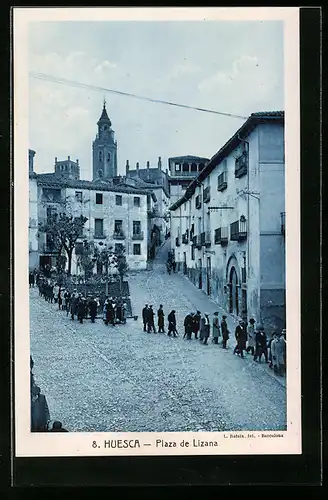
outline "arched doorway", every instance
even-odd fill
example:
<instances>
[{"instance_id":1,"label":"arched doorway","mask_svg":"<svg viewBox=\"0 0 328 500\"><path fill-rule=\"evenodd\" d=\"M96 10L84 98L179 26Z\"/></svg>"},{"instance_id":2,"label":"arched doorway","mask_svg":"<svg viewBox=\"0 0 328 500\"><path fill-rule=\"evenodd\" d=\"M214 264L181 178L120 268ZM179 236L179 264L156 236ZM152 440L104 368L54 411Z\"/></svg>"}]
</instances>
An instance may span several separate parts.
<instances>
[{"instance_id":1,"label":"arched doorway","mask_svg":"<svg viewBox=\"0 0 328 500\"><path fill-rule=\"evenodd\" d=\"M231 267L229 277L229 288L230 292L229 301L229 312L234 314L237 315L239 314L238 291L238 278L237 273L235 267Z\"/></svg>"}]
</instances>

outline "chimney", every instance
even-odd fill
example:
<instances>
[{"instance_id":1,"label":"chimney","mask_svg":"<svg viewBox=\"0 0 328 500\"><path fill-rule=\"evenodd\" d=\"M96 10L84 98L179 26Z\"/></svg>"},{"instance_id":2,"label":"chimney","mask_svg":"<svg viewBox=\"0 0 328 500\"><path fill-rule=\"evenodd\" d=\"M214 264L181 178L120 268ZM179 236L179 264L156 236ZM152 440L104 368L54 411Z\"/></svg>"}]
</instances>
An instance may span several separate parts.
<instances>
[{"instance_id":1,"label":"chimney","mask_svg":"<svg viewBox=\"0 0 328 500\"><path fill-rule=\"evenodd\" d=\"M139 162L136 163L136 169L138 173L139 170Z\"/></svg>"},{"instance_id":2,"label":"chimney","mask_svg":"<svg viewBox=\"0 0 328 500\"><path fill-rule=\"evenodd\" d=\"M76 159L76 164L79 165L79 161L80 160Z\"/></svg>"},{"instance_id":3,"label":"chimney","mask_svg":"<svg viewBox=\"0 0 328 500\"><path fill-rule=\"evenodd\" d=\"M129 160L126 160L126 176L128 176L129 172Z\"/></svg>"},{"instance_id":4,"label":"chimney","mask_svg":"<svg viewBox=\"0 0 328 500\"><path fill-rule=\"evenodd\" d=\"M161 157L159 157L158 160L158 169L160 169L161 171L162 166Z\"/></svg>"},{"instance_id":5,"label":"chimney","mask_svg":"<svg viewBox=\"0 0 328 500\"><path fill-rule=\"evenodd\" d=\"M33 172L34 170L34 161L35 151L29 149L29 172Z\"/></svg>"},{"instance_id":6,"label":"chimney","mask_svg":"<svg viewBox=\"0 0 328 500\"><path fill-rule=\"evenodd\" d=\"M150 163L151 162L147 161L147 169L151 168L150 167Z\"/></svg>"},{"instance_id":7,"label":"chimney","mask_svg":"<svg viewBox=\"0 0 328 500\"><path fill-rule=\"evenodd\" d=\"M68 156L68 160L70 160L70 156Z\"/></svg>"},{"instance_id":8,"label":"chimney","mask_svg":"<svg viewBox=\"0 0 328 500\"><path fill-rule=\"evenodd\" d=\"M55 164L57 164L57 157L55 157Z\"/></svg>"}]
</instances>

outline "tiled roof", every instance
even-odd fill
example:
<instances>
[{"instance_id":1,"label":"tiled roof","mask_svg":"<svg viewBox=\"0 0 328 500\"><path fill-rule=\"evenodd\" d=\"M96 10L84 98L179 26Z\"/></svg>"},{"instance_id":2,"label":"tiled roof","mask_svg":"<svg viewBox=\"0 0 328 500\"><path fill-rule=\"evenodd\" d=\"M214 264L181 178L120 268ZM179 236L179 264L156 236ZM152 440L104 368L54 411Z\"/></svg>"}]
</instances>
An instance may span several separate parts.
<instances>
[{"instance_id":1,"label":"tiled roof","mask_svg":"<svg viewBox=\"0 0 328 500\"><path fill-rule=\"evenodd\" d=\"M147 190L137 187L135 188L131 186L122 185L122 184L113 185L103 180L91 181L85 180L81 180L67 179L67 177L52 173L48 173L44 174L37 174L36 178L38 184L42 185L67 188L86 189L102 191L119 192L128 193L143 194L147 194Z\"/></svg>"},{"instance_id":2,"label":"tiled roof","mask_svg":"<svg viewBox=\"0 0 328 500\"><path fill-rule=\"evenodd\" d=\"M168 160L196 160L200 161L200 160L204 161L208 161L211 159L207 158L198 156L188 155L184 155L186 156L176 156L168 158Z\"/></svg>"},{"instance_id":3,"label":"tiled roof","mask_svg":"<svg viewBox=\"0 0 328 500\"><path fill-rule=\"evenodd\" d=\"M244 123L237 131L211 159L209 163L205 167L190 183L186 190L185 194L168 209L175 210L191 197L194 193L197 185L205 179L223 159L231 153L240 143L243 138L247 137L255 126L266 121L274 120L275 121L284 122L284 111L264 111L252 113Z\"/></svg>"},{"instance_id":4,"label":"tiled roof","mask_svg":"<svg viewBox=\"0 0 328 500\"><path fill-rule=\"evenodd\" d=\"M276 117L274 116L283 117L284 115L284 111L261 111L259 112L255 112L250 115L252 118L252 116L255 117Z\"/></svg>"}]
</instances>

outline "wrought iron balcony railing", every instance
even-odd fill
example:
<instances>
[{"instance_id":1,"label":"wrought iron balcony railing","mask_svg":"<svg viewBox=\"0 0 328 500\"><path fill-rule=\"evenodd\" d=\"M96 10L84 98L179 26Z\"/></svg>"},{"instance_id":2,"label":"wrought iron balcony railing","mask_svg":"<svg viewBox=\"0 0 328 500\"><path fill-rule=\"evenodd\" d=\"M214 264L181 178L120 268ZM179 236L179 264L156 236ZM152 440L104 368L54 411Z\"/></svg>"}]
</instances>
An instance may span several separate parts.
<instances>
[{"instance_id":1,"label":"wrought iron balcony railing","mask_svg":"<svg viewBox=\"0 0 328 500\"><path fill-rule=\"evenodd\" d=\"M205 246L210 246L211 244L211 233L210 231L206 231L205 234Z\"/></svg>"},{"instance_id":2,"label":"wrought iron balcony railing","mask_svg":"<svg viewBox=\"0 0 328 500\"><path fill-rule=\"evenodd\" d=\"M210 190L210 186L209 186L204 189L203 197L204 203L208 203L210 201L211 197Z\"/></svg>"},{"instance_id":3,"label":"wrought iron balcony railing","mask_svg":"<svg viewBox=\"0 0 328 500\"><path fill-rule=\"evenodd\" d=\"M120 240L124 240L126 237L123 231L117 231L113 233L113 239Z\"/></svg>"},{"instance_id":4,"label":"wrought iron balcony railing","mask_svg":"<svg viewBox=\"0 0 328 500\"><path fill-rule=\"evenodd\" d=\"M240 177L246 174L248 169L248 157L247 152L245 152L243 153L237 159L236 157L235 164L235 177L239 178Z\"/></svg>"},{"instance_id":5,"label":"wrought iron balcony railing","mask_svg":"<svg viewBox=\"0 0 328 500\"><path fill-rule=\"evenodd\" d=\"M227 172L225 171L218 176L218 180L217 189L218 191L222 191L227 188Z\"/></svg>"},{"instance_id":6,"label":"wrought iron balcony railing","mask_svg":"<svg viewBox=\"0 0 328 500\"><path fill-rule=\"evenodd\" d=\"M244 216L242 216L240 220L233 222L235 223L230 224L230 240L235 241L239 241L239 242L244 240L247 239L247 227L246 220Z\"/></svg>"},{"instance_id":7,"label":"wrought iron balcony railing","mask_svg":"<svg viewBox=\"0 0 328 500\"><path fill-rule=\"evenodd\" d=\"M221 227L215 230L215 244L221 244L222 247L228 243L229 235L228 227Z\"/></svg>"}]
</instances>

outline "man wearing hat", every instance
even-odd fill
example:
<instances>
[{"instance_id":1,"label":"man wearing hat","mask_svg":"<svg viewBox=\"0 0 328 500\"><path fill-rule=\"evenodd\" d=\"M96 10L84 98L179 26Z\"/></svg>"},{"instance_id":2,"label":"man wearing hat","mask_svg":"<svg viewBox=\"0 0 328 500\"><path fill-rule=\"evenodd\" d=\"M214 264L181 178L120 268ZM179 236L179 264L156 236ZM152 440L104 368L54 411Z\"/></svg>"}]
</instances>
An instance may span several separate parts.
<instances>
[{"instance_id":1,"label":"man wearing hat","mask_svg":"<svg viewBox=\"0 0 328 500\"><path fill-rule=\"evenodd\" d=\"M214 312L214 315L212 323L213 336L213 340L215 344L218 344L218 339L220 335L220 330L218 314L219 314L218 312Z\"/></svg>"},{"instance_id":2,"label":"man wearing hat","mask_svg":"<svg viewBox=\"0 0 328 500\"><path fill-rule=\"evenodd\" d=\"M229 338L229 332L226 320L227 316L223 314L221 324L222 342L222 346L225 350L227 347L227 342Z\"/></svg>"}]
</instances>

